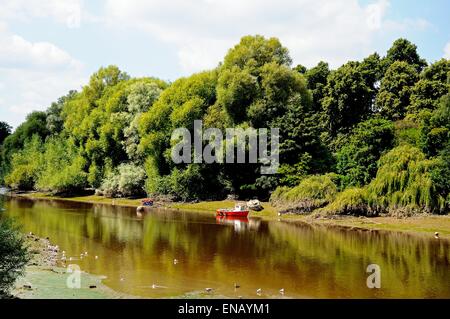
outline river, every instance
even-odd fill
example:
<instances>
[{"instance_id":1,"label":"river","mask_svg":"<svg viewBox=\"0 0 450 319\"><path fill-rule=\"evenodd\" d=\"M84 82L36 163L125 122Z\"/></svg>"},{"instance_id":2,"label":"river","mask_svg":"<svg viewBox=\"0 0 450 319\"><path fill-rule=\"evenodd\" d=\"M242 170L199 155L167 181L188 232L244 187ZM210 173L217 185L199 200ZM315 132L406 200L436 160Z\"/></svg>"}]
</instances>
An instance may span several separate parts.
<instances>
[{"instance_id":1,"label":"river","mask_svg":"<svg viewBox=\"0 0 450 319\"><path fill-rule=\"evenodd\" d=\"M16 219L22 226L23 232L31 232L42 237L49 237L52 243L57 245L85 271L93 274L105 276L104 283L116 291L143 297L196 297L207 288L213 288L211 295L217 296L255 298L450 298L450 241L392 232L353 230L333 227L315 226L277 221L264 221L253 218L242 220L216 219L213 215L156 209L144 214L137 214L135 208L130 208L56 201L35 201L24 199L4 199L4 210L1 214ZM365 271L370 264L379 265L381 272L381 289L368 289L366 282L369 273ZM87 256L80 260L80 253L88 252ZM280 289L284 289L284 295L279 294Z\"/></svg>"}]
</instances>

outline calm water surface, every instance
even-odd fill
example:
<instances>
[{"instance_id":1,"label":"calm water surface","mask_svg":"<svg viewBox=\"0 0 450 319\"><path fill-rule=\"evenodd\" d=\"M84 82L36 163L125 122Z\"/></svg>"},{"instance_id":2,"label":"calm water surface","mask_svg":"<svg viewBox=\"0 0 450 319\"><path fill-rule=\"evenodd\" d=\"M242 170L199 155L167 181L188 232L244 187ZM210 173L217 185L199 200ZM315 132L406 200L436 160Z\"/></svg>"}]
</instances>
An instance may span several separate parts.
<instances>
[{"instance_id":1,"label":"calm water surface","mask_svg":"<svg viewBox=\"0 0 450 319\"><path fill-rule=\"evenodd\" d=\"M115 290L136 296L151 297L170 297L203 292L206 287L214 288L215 294L222 296L252 298L266 298L279 297L279 289L285 288L285 297L308 298L450 298L450 241L398 233L348 230L282 222L267 222L251 218L247 220L219 220L207 214L185 213L176 211L158 210L138 216L134 208L127 208L53 201L34 201L22 199L4 200L5 211L0 214L15 218L23 227L24 232L32 232L42 237L48 237L70 256L79 257L81 252L88 251L88 257L72 262L80 265L82 270L106 277L104 283ZM366 269L369 264L378 264L381 268L381 289L368 289L366 285L367 274ZM262 288L262 296L255 294L258 288ZM234 289L235 281L242 288ZM152 289L152 283L162 288Z\"/></svg>"}]
</instances>

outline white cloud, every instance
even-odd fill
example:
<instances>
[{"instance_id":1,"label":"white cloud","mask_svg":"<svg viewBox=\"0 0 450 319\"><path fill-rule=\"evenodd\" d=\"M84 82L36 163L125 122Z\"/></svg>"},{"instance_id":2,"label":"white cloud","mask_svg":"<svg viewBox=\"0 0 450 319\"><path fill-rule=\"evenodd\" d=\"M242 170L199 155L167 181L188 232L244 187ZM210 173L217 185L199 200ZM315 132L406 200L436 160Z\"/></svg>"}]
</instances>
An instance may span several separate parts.
<instances>
[{"instance_id":1,"label":"white cloud","mask_svg":"<svg viewBox=\"0 0 450 319\"><path fill-rule=\"evenodd\" d=\"M80 88L81 83L85 80L80 74L76 72L72 73L68 72L51 72L38 70L18 69L6 69L0 68L1 74L0 81L3 82L3 92L13 92L16 94L8 94L3 95L4 99L0 107L8 110L12 112L24 115L29 113L34 110L43 110L50 106L50 103L66 93L70 90Z\"/></svg>"},{"instance_id":2,"label":"white cloud","mask_svg":"<svg viewBox=\"0 0 450 319\"><path fill-rule=\"evenodd\" d=\"M6 0L2 0L0 15L0 20L13 20L26 21L32 18L53 18L56 22L65 24L69 28L77 28L81 25L83 4L81 0Z\"/></svg>"},{"instance_id":3,"label":"white cloud","mask_svg":"<svg viewBox=\"0 0 450 319\"><path fill-rule=\"evenodd\" d=\"M444 58L449 59L450 59L450 42L448 43L447 43L444 49Z\"/></svg>"},{"instance_id":4,"label":"white cloud","mask_svg":"<svg viewBox=\"0 0 450 319\"><path fill-rule=\"evenodd\" d=\"M52 43L46 42L37 42L33 43L26 40L20 36L4 31L0 31L0 67L24 67L53 68L77 68L81 67L81 63L74 59L69 54Z\"/></svg>"},{"instance_id":5,"label":"white cloud","mask_svg":"<svg viewBox=\"0 0 450 319\"><path fill-rule=\"evenodd\" d=\"M49 42L31 42L16 34L10 33L4 25L0 27L0 112L1 118L16 127L24 119L25 115L34 110L44 110L60 96L66 94L69 90L78 88L87 80L83 75L83 65L64 50Z\"/></svg>"},{"instance_id":6,"label":"white cloud","mask_svg":"<svg viewBox=\"0 0 450 319\"><path fill-rule=\"evenodd\" d=\"M50 19L69 28L79 28L82 20L83 6L82 0L1 0L0 21L0 111L1 120L5 120L15 127L22 122L26 114L34 110L44 110L60 96L66 94L69 90L78 88L87 80L83 73L84 68L81 62L74 58L70 54L53 43L43 41L35 42L29 41L21 36L8 30L8 23L13 21L32 25L37 19Z\"/></svg>"},{"instance_id":7,"label":"white cloud","mask_svg":"<svg viewBox=\"0 0 450 319\"><path fill-rule=\"evenodd\" d=\"M106 1L104 21L111 27L123 28L128 27L144 30L152 37L176 47L178 51L179 62L185 74L216 66L221 61L227 49L238 42L241 36L248 34L259 34L278 37L290 51L295 63L311 66L322 60L327 60L334 66L338 66L348 60L361 58L375 50L373 44L375 36L389 31L392 26L385 18L389 5L389 0L378 0L366 6L362 6L358 0L280 0L276 1L266 0L231 0L227 1L211 0L194 1L178 0L171 1L161 0L110 0ZM395 27L403 26L403 22L396 22ZM420 20L422 26L425 21Z\"/></svg>"}]
</instances>

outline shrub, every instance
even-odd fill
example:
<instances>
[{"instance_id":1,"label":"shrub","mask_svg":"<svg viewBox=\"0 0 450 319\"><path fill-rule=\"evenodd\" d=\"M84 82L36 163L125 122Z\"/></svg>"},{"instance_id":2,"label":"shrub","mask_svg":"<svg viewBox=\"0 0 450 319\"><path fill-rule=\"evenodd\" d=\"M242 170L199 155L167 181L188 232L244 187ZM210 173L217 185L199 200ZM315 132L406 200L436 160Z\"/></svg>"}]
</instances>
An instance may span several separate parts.
<instances>
[{"instance_id":1,"label":"shrub","mask_svg":"<svg viewBox=\"0 0 450 319\"><path fill-rule=\"evenodd\" d=\"M101 188L106 197L128 197L144 195L145 194L144 187L146 176L145 170L141 167L137 166L133 164L122 164L117 167L118 168L107 175L107 177L103 181Z\"/></svg>"},{"instance_id":2,"label":"shrub","mask_svg":"<svg viewBox=\"0 0 450 319\"><path fill-rule=\"evenodd\" d=\"M362 216L375 215L377 211L373 211L368 205L367 196L367 189L363 188L349 188L340 193L336 197L336 199L321 210L321 213L337 215L351 215Z\"/></svg>"},{"instance_id":3,"label":"shrub","mask_svg":"<svg viewBox=\"0 0 450 319\"><path fill-rule=\"evenodd\" d=\"M388 149L392 147L394 136L394 126L392 122L381 119L370 119L370 120L360 123L352 132L348 139L337 153L337 170L338 174L342 175L341 185L344 189L349 186L361 186L366 185L375 177L377 170L377 162L382 154Z\"/></svg>"},{"instance_id":4,"label":"shrub","mask_svg":"<svg viewBox=\"0 0 450 319\"><path fill-rule=\"evenodd\" d=\"M28 190L33 190L41 165L42 143L40 139L37 135L34 135L32 139L26 142L23 149L12 155L11 171L5 176L5 183L13 189Z\"/></svg>"},{"instance_id":5,"label":"shrub","mask_svg":"<svg viewBox=\"0 0 450 319\"><path fill-rule=\"evenodd\" d=\"M9 296L10 289L12 288L17 278L23 274L28 258L27 250L24 245L24 241L17 229L9 219L0 219L0 299Z\"/></svg>"},{"instance_id":6,"label":"shrub","mask_svg":"<svg viewBox=\"0 0 450 319\"><path fill-rule=\"evenodd\" d=\"M371 183L368 188L369 194L369 204L374 207L386 208L392 211L401 207L407 207L416 208L426 212L435 212L443 209L445 201L436 191L435 186L431 177L431 172L438 164L437 160L432 160L426 159L424 154L418 148L406 145L395 148L381 158L379 164L379 169L376 177Z\"/></svg>"},{"instance_id":7,"label":"shrub","mask_svg":"<svg viewBox=\"0 0 450 319\"><path fill-rule=\"evenodd\" d=\"M61 138L51 138L45 144L45 150L42 156L42 161L41 168L38 174L36 185L36 189L46 191L52 191L56 193L75 193L84 189L87 185L87 173L83 171L86 164L85 159L81 156L75 146L68 141Z\"/></svg>"},{"instance_id":8,"label":"shrub","mask_svg":"<svg viewBox=\"0 0 450 319\"><path fill-rule=\"evenodd\" d=\"M294 188L282 187L277 188L272 194L270 200L273 205L283 208L288 212L304 213L308 213L320 207L322 207L334 199L337 192L337 188L330 175L315 175L306 178L300 182L300 184Z\"/></svg>"}]
</instances>

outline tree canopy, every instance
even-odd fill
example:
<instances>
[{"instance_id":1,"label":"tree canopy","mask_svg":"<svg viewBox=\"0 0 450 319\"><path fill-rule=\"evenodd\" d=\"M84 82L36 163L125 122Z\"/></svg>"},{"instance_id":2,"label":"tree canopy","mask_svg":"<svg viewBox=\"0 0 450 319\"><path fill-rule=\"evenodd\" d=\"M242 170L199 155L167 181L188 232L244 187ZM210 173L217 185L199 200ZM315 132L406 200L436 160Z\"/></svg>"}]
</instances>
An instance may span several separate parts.
<instances>
[{"instance_id":1,"label":"tree canopy","mask_svg":"<svg viewBox=\"0 0 450 319\"><path fill-rule=\"evenodd\" d=\"M155 78L133 78L115 66L102 67L92 75L88 83L79 91L71 91L51 104L47 110L32 112L12 134L7 123L0 123L0 180L14 188L43 190L58 193L74 193L92 187L108 196L127 196L164 195L176 200L222 199L231 194L239 197L268 199L272 194L274 202L288 205L295 211L322 209L345 213L379 213L383 211L416 210L441 213L450 206L450 186L448 182L450 144L450 61L445 59L429 64L419 55L417 46L405 39L396 40L385 55L374 53L359 61L350 61L333 70L325 60L310 68L299 64L293 68L288 49L277 39L258 36L244 36L226 55L221 63L215 68L178 79L171 83ZM171 139L174 129L183 128L193 134L195 120L201 120L204 128L232 128L243 129L276 128L280 129L279 169L275 175L262 175L261 163L176 163L170 158L176 143Z\"/></svg>"}]
</instances>

